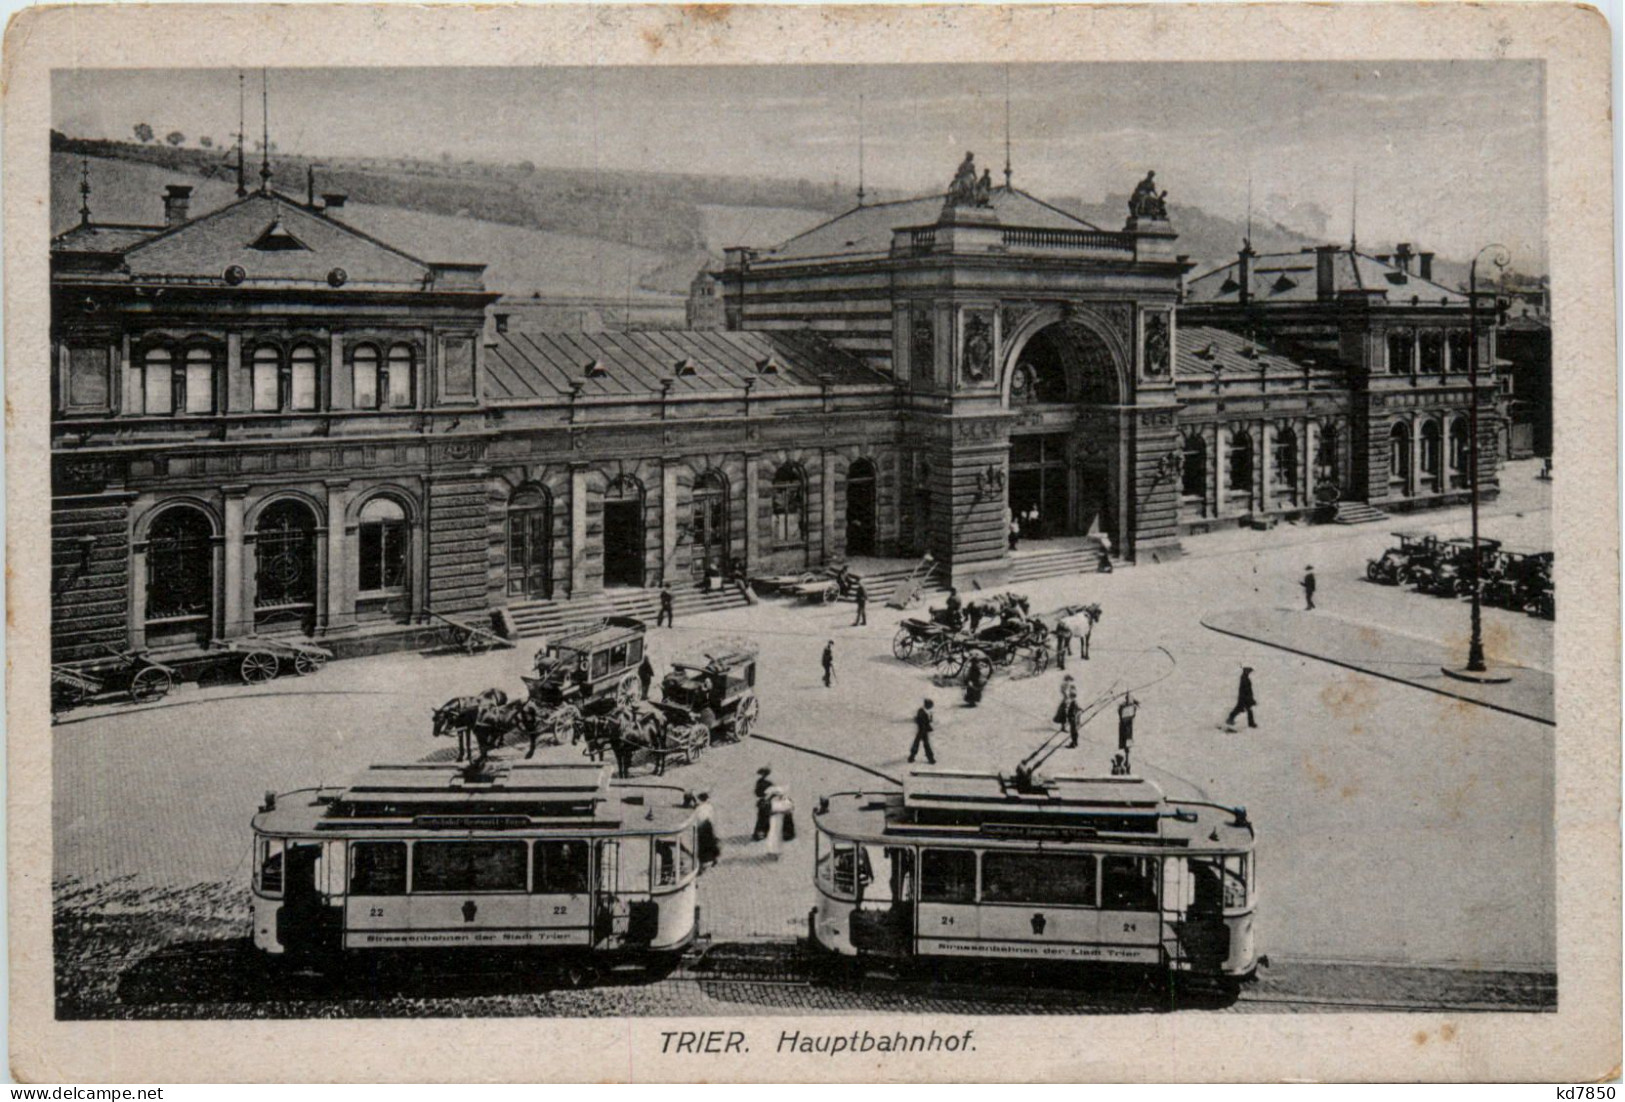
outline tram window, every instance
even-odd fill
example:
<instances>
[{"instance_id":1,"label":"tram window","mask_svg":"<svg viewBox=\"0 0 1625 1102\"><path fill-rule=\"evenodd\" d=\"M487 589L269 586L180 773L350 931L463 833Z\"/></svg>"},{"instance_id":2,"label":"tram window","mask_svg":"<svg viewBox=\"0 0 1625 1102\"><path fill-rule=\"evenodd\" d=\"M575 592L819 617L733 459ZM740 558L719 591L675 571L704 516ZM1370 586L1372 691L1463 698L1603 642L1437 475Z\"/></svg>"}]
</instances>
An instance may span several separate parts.
<instances>
[{"instance_id":1,"label":"tram window","mask_svg":"<svg viewBox=\"0 0 1625 1102\"><path fill-rule=\"evenodd\" d=\"M987 902L1066 904L1092 907L1096 905L1096 881L1095 858L1092 854L1054 853L987 852L983 857L983 899Z\"/></svg>"},{"instance_id":2,"label":"tram window","mask_svg":"<svg viewBox=\"0 0 1625 1102\"><path fill-rule=\"evenodd\" d=\"M522 892L526 890L528 856L526 842L516 841L494 841L416 842L413 852L412 883L414 892Z\"/></svg>"},{"instance_id":3,"label":"tram window","mask_svg":"<svg viewBox=\"0 0 1625 1102\"><path fill-rule=\"evenodd\" d=\"M838 897L851 898L856 895L856 853L854 844L830 840L820 833L818 837L818 850L816 880L824 890Z\"/></svg>"},{"instance_id":4,"label":"tram window","mask_svg":"<svg viewBox=\"0 0 1625 1102\"><path fill-rule=\"evenodd\" d=\"M283 889L283 840L273 838L260 838L257 868L260 893L269 896L281 896Z\"/></svg>"},{"instance_id":5,"label":"tram window","mask_svg":"<svg viewBox=\"0 0 1625 1102\"><path fill-rule=\"evenodd\" d=\"M406 891L407 848L405 842L358 842L351 845L350 880L350 893L354 895L379 896L404 895Z\"/></svg>"},{"instance_id":6,"label":"tram window","mask_svg":"<svg viewBox=\"0 0 1625 1102\"><path fill-rule=\"evenodd\" d=\"M1112 910L1146 911L1157 909L1157 888L1158 866L1154 858L1120 855L1102 857L1102 908Z\"/></svg>"},{"instance_id":7,"label":"tram window","mask_svg":"<svg viewBox=\"0 0 1625 1102\"><path fill-rule=\"evenodd\" d=\"M588 843L584 841L538 841L534 848L533 891L539 893L562 894L578 894L587 892L589 880L589 854Z\"/></svg>"},{"instance_id":8,"label":"tram window","mask_svg":"<svg viewBox=\"0 0 1625 1102\"><path fill-rule=\"evenodd\" d=\"M1223 884L1224 889L1223 904L1226 909L1235 909L1247 906L1250 890L1250 879L1248 875L1248 857L1244 854L1234 854L1223 857L1223 867L1224 871Z\"/></svg>"},{"instance_id":9,"label":"tram window","mask_svg":"<svg viewBox=\"0 0 1625 1102\"><path fill-rule=\"evenodd\" d=\"M926 848L921 851L920 897L923 902L971 903L975 900L976 869L976 852L971 850Z\"/></svg>"},{"instance_id":10,"label":"tram window","mask_svg":"<svg viewBox=\"0 0 1625 1102\"><path fill-rule=\"evenodd\" d=\"M603 651L592 656L591 665L591 677L596 680L607 676L609 670L610 658L609 652Z\"/></svg>"},{"instance_id":11,"label":"tram window","mask_svg":"<svg viewBox=\"0 0 1625 1102\"><path fill-rule=\"evenodd\" d=\"M655 873L655 885L660 886L671 886L676 884L678 876L677 863L677 840L673 838L659 838L654 841Z\"/></svg>"}]
</instances>

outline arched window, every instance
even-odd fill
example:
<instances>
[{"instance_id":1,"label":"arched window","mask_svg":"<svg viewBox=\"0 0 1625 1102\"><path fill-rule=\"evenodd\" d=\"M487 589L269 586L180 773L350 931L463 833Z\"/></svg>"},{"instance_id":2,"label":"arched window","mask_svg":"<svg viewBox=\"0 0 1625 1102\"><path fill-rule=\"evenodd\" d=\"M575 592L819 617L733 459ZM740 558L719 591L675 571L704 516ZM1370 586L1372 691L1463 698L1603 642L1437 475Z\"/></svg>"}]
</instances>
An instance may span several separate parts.
<instances>
[{"instance_id":1,"label":"arched window","mask_svg":"<svg viewBox=\"0 0 1625 1102\"><path fill-rule=\"evenodd\" d=\"M405 510L400 503L387 496L377 496L367 501L360 511L358 529L359 589L363 595L402 591L406 587L409 570L409 529Z\"/></svg>"},{"instance_id":2,"label":"arched window","mask_svg":"<svg viewBox=\"0 0 1625 1102\"><path fill-rule=\"evenodd\" d=\"M1388 358L1388 371L1393 374L1410 374L1412 370L1412 360L1415 341L1414 335L1406 330L1389 332L1387 340Z\"/></svg>"},{"instance_id":3,"label":"arched window","mask_svg":"<svg viewBox=\"0 0 1625 1102\"><path fill-rule=\"evenodd\" d=\"M1421 426L1421 462L1423 475L1428 484L1436 490L1440 487L1442 452L1442 434L1440 424L1434 420L1428 420Z\"/></svg>"},{"instance_id":4,"label":"arched window","mask_svg":"<svg viewBox=\"0 0 1625 1102\"><path fill-rule=\"evenodd\" d=\"M1182 458L1182 476L1181 493L1185 497L1204 498L1206 493L1206 442L1200 434L1192 434L1183 437Z\"/></svg>"},{"instance_id":5,"label":"arched window","mask_svg":"<svg viewBox=\"0 0 1625 1102\"><path fill-rule=\"evenodd\" d=\"M171 414L174 410L174 391L175 385L173 359L170 351L162 346L147 349L143 357L142 384L142 412L151 415Z\"/></svg>"},{"instance_id":6,"label":"arched window","mask_svg":"<svg viewBox=\"0 0 1625 1102\"><path fill-rule=\"evenodd\" d=\"M410 408L413 403L413 350L408 344L398 343L390 348L388 358L387 405L392 408Z\"/></svg>"},{"instance_id":7,"label":"arched window","mask_svg":"<svg viewBox=\"0 0 1625 1102\"><path fill-rule=\"evenodd\" d=\"M313 627L317 592L316 563L317 521L308 506L299 501L285 500L268 505L260 514L255 527L256 582L255 623L259 626L281 623L298 622L308 631Z\"/></svg>"},{"instance_id":8,"label":"arched window","mask_svg":"<svg viewBox=\"0 0 1625 1102\"><path fill-rule=\"evenodd\" d=\"M551 498L544 487L530 482L515 490L508 503L507 518L507 570L509 595L537 599L551 598L552 554L552 527Z\"/></svg>"},{"instance_id":9,"label":"arched window","mask_svg":"<svg viewBox=\"0 0 1625 1102\"><path fill-rule=\"evenodd\" d=\"M352 352L353 400L354 407L360 409L377 409L380 402L380 357L377 348L369 344L362 344L355 347Z\"/></svg>"},{"instance_id":10,"label":"arched window","mask_svg":"<svg viewBox=\"0 0 1625 1102\"><path fill-rule=\"evenodd\" d=\"M1390 485L1399 487L1399 492L1404 493L1409 481L1411 470L1411 436L1409 426L1406 422L1398 422L1391 428L1389 443L1389 477Z\"/></svg>"},{"instance_id":11,"label":"arched window","mask_svg":"<svg viewBox=\"0 0 1625 1102\"><path fill-rule=\"evenodd\" d=\"M1295 431L1290 427L1282 427L1277 430L1273 444L1273 460L1276 488L1295 499L1298 480L1298 442Z\"/></svg>"},{"instance_id":12,"label":"arched window","mask_svg":"<svg viewBox=\"0 0 1625 1102\"><path fill-rule=\"evenodd\" d=\"M1467 418L1458 416L1451 421L1449 433L1449 451L1450 484L1452 488L1458 489L1467 487L1471 458L1469 452L1469 427Z\"/></svg>"},{"instance_id":13,"label":"arched window","mask_svg":"<svg viewBox=\"0 0 1625 1102\"><path fill-rule=\"evenodd\" d=\"M1250 492L1253 480L1253 447L1250 433L1244 430L1235 433L1231 438L1229 453L1229 473L1228 486L1231 491Z\"/></svg>"},{"instance_id":14,"label":"arched window","mask_svg":"<svg viewBox=\"0 0 1625 1102\"><path fill-rule=\"evenodd\" d=\"M186 413L205 414L214 412L214 359L212 351L206 347L196 346L187 351L185 366L184 389L184 409Z\"/></svg>"},{"instance_id":15,"label":"arched window","mask_svg":"<svg viewBox=\"0 0 1625 1102\"><path fill-rule=\"evenodd\" d=\"M255 412L271 412L280 409L280 354L274 346L262 345L254 350L251 365L252 407Z\"/></svg>"},{"instance_id":16,"label":"arched window","mask_svg":"<svg viewBox=\"0 0 1625 1102\"><path fill-rule=\"evenodd\" d=\"M772 535L775 544L784 545L801 544L805 539L805 517L806 503L805 480L800 468L794 464L786 464L779 468L774 477L772 487Z\"/></svg>"},{"instance_id":17,"label":"arched window","mask_svg":"<svg viewBox=\"0 0 1625 1102\"><path fill-rule=\"evenodd\" d=\"M187 505L166 508L151 524L147 536L145 630L147 645L207 640L212 634L214 594L212 526L206 514Z\"/></svg>"},{"instance_id":18,"label":"arched window","mask_svg":"<svg viewBox=\"0 0 1625 1102\"><path fill-rule=\"evenodd\" d=\"M695 481L691 497L690 536L692 549L691 573L697 580L710 572L720 575L726 572L729 545L727 483L718 471L707 471Z\"/></svg>"},{"instance_id":19,"label":"arched window","mask_svg":"<svg viewBox=\"0 0 1625 1102\"><path fill-rule=\"evenodd\" d=\"M296 411L315 411L319 405L318 380L318 352L312 345L301 344L294 349L290 358L290 383L289 408Z\"/></svg>"}]
</instances>

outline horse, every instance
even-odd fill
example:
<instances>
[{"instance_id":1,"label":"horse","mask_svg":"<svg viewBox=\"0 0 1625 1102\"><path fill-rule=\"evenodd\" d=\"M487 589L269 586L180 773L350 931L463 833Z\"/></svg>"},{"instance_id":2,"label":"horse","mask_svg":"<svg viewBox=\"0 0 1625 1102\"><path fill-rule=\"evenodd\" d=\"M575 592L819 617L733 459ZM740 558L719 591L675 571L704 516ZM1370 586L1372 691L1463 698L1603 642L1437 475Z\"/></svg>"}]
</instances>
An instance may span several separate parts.
<instances>
[{"instance_id":1,"label":"horse","mask_svg":"<svg viewBox=\"0 0 1625 1102\"><path fill-rule=\"evenodd\" d=\"M607 715L583 716L576 720L576 729L586 745L583 752L594 761L601 761L606 751L613 755L616 765L616 775L621 778L629 776L632 757L639 745L633 741L632 734L639 726L636 716L629 708L618 708Z\"/></svg>"},{"instance_id":2,"label":"horse","mask_svg":"<svg viewBox=\"0 0 1625 1102\"><path fill-rule=\"evenodd\" d=\"M490 754L511 734L517 731L530 735L530 748L527 758L533 755L541 727L541 711L531 699L525 698L491 705L481 710L470 729L480 753L476 766L483 765Z\"/></svg>"},{"instance_id":3,"label":"horse","mask_svg":"<svg viewBox=\"0 0 1625 1102\"><path fill-rule=\"evenodd\" d=\"M456 735L458 742L457 762L465 760L471 751L468 741L469 735L485 709L505 705L508 701L507 693L499 689L490 688L476 696L465 696L454 698L432 712L433 720L432 737Z\"/></svg>"}]
</instances>

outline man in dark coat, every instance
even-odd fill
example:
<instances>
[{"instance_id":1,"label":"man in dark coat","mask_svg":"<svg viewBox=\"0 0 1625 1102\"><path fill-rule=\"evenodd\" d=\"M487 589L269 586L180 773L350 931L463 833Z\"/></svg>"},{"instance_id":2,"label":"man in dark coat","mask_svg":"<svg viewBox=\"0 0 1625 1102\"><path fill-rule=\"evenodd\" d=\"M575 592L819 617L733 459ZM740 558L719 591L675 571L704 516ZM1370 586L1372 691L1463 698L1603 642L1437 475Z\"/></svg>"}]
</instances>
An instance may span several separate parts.
<instances>
[{"instance_id":1,"label":"man in dark coat","mask_svg":"<svg viewBox=\"0 0 1625 1102\"><path fill-rule=\"evenodd\" d=\"M660 606L657 616L657 627L661 626L662 622L668 627L673 627L674 603L673 596L667 584L662 583L659 595Z\"/></svg>"},{"instance_id":2,"label":"man in dark coat","mask_svg":"<svg viewBox=\"0 0 1625 1102\"><path fill-rule=\"evenodd\" d=\"M853 626L867 625L866 611L868 598L867 591L861 579L856 579L854 594L856 605L856 615Z\"/></svg>"},{"instance_id":3,"label":"man in dark coat","mask_svg":"<svg viewBox=\"0 0 1625 1102\"><path fill-rule=\"evenodd\" d=\"M1316 589L1316 579L1313 566L1306 566L1306 572L1300 584L1304 591L1306 602L1306 610L1315 610L1314 596Z\"/></svg>"},{"instance_id":4,"label":"man in dark coat","mask_svg":"<svg viewBox=\"0 0 1625 1102\"><path fill-rule=\"evenodd\" d=\"M1239 680L1236 704L1227 718L1225 726L1233 730L1236 718L1241 712L1246 712L1249 729L1258 727L1252 711L1257 704L1251 679L1252 667L1243 667Z\"/></svg>"},{"instance_id":5,"label":"man in dark coat","mask_svg":"<svg viewBox=\"0 0 1625 1102\"><path fill-rule=\"evenodd\" d=\"M641 687L642 699L647 700L655 671L646 652L638 669L638 676Z\"/></svg>"},{"instance_id":6,"label":"man in dark coat","mask_svg":"<svg viewBox=\"0 0 1625 1102\"><path fill-rule=\"evenodd\" d=\"M930 735L934 728L934 702L930 699L925 699L921 708L917 710L914 720L916 727L916 734L909 753L908 762L913 763L919 751L923 749L929 764L935 764L934 752L930 742Z\"/></svg>"},{"instance_id":7,"label":"man in dark coat","mask_svg":"<svg viewBox=\"0 0 1625 1102\"><path fill-rule=\"evenodd\" d=\"M833 640L828 640L822 653L821 662L823 673L823 683L825 687L832 687L834 668Z\"/></svg>"},{"instance_id":8,"label":"man in dark coat","mask_svg":"<svg viewBox=\"0 0 1625 1102\"><path fill-rule=\"evenodd\" d=\"M1071 649L1072 629L1064 618L1057 623L1054 633L1056 646L1056 657L1058 669L1064 670L1066 666L1066 659Z\"/></svg>"}]
</instances>

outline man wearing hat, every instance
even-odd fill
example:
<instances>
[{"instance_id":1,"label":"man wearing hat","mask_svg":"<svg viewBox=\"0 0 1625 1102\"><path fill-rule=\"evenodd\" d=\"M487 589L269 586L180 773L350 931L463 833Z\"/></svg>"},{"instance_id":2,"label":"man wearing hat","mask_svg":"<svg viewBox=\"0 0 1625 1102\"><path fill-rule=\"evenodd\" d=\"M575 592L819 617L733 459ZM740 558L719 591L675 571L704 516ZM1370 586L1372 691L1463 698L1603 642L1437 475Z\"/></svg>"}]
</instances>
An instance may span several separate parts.
<instances>
[{"instance_id":1,"label":"man wearing hat","mask_svg":"<svg viewBox=\"0 0 1625 1102\"><path fill-rule=\"evenodd\" d=\"M921 708L917 710L914 720L916 725L916 734L909 753L908 762L913 763L919 751L923 748L929 764L935 764L934 752L930 742L930 735L934 727L934 700L925 699Z\"/></svg>"},{"instance_id":2,"label":"man wearing hat","mask_svg":"<svg viewBox=\"0 0 1625 1102\"><path fill-rule=\"evenodd\" d=\"M821 662L823 673L823 683L825 687L832 687L834 668L833 640L828 640L823 650L821 658Z\"/></svg>"},{"instance_id":3,"label":"man wearing hat","mask_svg":"<svg viewBox=\"0 0 1625 1102\"><path fill-rule=\"evenodd\" d=\"M1236 704L1226 720L1226 728L1233 731L1236 717L1245 710L1247 716L1249 729L1258 727L1253 712L1256 702L1251 677L1254 668L1243 666L1240 676Z\"/></svg>"},{"instance_id":4,"label":"man wearing hat","mask_svg":"<svg viewBox=\"0 0 1625 1102\"><path fill-rule=\"evenodd\" d=\"M767 837L770 823L771 803L770 790L774 787L771 777L771 768L763 766L757 770L758 778L753 789L757 807L757 816L753 834L753 840L761 840Z\"/></svg>"},{"instance_id":5,"label":"man wearing hat","mask_svg":"<svg viewBox=\"0 0 1625 1102\"><path fill-rule=\"evenodd\" d=\"M1306 610L1315 610L1314 596L1316 588L1316 579L1313 566L1309 565L1300 584L1304 591L1306 602Z\"/></svg>"}]
</instances>

